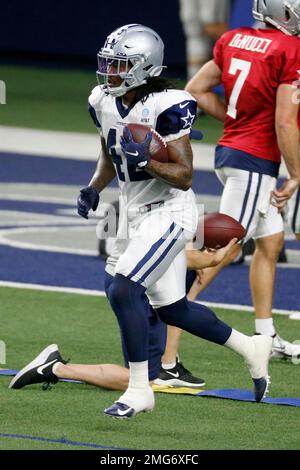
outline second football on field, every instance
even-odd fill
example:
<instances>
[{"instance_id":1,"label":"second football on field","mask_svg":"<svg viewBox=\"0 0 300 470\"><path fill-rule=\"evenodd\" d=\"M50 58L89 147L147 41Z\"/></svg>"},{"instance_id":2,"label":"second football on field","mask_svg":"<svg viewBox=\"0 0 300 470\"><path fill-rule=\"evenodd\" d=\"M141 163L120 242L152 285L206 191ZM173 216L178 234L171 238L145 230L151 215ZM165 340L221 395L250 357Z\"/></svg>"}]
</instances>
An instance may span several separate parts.
<instances>
[{"instance_id":1,"label":"second football on field","mask_svg":"<svg viewBox=\"0 0 300 470\"><path fill-rule=\"evenodd\" d=\"M237 221L233 218L227 215L219 213L210 213L203 216L199 223L198 229L198 233L199 237L203 236L203 245L207 248L217 249L226 246L233 238L237 238L240 242L246 235L246 231L244 227Z\"/></svg>"}]
</instances>

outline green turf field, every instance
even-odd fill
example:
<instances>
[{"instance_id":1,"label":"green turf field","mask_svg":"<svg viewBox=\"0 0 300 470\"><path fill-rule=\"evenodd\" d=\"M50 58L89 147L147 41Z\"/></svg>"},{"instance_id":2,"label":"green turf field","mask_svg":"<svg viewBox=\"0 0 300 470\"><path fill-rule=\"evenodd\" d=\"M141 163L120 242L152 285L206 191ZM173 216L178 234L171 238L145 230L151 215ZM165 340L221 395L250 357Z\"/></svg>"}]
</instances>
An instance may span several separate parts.
<instances>
[{"instance_id":1,"label":"green turf field","mask_svg":"<svg viewBox=\"0 0 300 470\"><path fill-rule=\"evenodd\" d=\"M39 129L94 133L95 128L87 112L87 98L93 87L97 85L95 73L91 71L41 69L30 67L4 66L0 65L0 79L6 82L6 105L0 106L0 124L9 126L26 127ZM215 144L222 131L222 124L210 117L199 117L194 127L203 130L205 137L205 143ZM184 81L180 85L184 87Z\"/></svg>"},{"instance_id":2,"label":"green turf field","mask_svg":"<svg viewBox=\"0 0 300 470\"><path fill-rule=\"evenodd\" d=\"M42 437L49 439L63 438L78 442L130 449L179 449L183 450L220 449L299 449L299 409L288 407L236 402L216 399L157 394L155 412L138 415L135 419L121 421L110 419L103 414L103 409L119 397L119 393L101 390L87 385L59 383L50 390L44 392L38 384L19 390L11 390L7 388L9 377L0 377L0 433ZM121 355L118 328L105 298L7 288L1 287L0 292L2 317L0 338L7 344L7 364L1 367L21 368L47 345L54 342L59 344L63 356L77 363L121 362ZM201 341L186 334L181 344L181 356L185 364L201 377L206 379L208 388L251 388L251 380L247 369L238 356L223 348ZM271 397L299 397L298 366L288 363L271 363L270 371L272 376ZM86 448L14 438L0 437L0 449L82 449ZM253 318L251 314L226 311L218 311L221 317L245 333L253 334ZM277 317L276 322L284 338L293 340L293 323L284 317Z\"/></svg>"}]
</instances>

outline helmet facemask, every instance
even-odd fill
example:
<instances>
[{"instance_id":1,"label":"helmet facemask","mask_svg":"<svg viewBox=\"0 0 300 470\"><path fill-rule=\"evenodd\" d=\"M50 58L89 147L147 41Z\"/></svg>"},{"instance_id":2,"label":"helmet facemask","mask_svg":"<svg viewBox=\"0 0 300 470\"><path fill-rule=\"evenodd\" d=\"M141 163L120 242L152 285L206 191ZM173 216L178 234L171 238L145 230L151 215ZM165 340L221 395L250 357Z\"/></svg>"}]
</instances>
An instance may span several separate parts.
<instances>
[{"instance_id":1,"label":"helmet facemask","mask_svg":"<svg viewBox=\"0 0 300 470\"><path fill-rule=\"evenodd\" d=\"M110 94L115 97L124 95L125 94L132 89L145 83L146 83L146 79L142 75L141 70L144 60L142 57L138 56L128 58L113 56L108 56L99 52L97 56L98 58L98 69L96 73L99 85ZM124 81L117 87L109 85L109 76L114 77L119 77Z\"/></svg>"},{"instance_id":2,"label":"helmet facemask","mask_svg":"<svg viewBox=\"0 0 300 470\"><path fill-rule=\"evenodd\" d=\"M97 55L98 63L98 69L96 73L98 82L104 91L115 97L122 96L129 91L146 83L148 77L159 76L163 68L162 64L163 56L163 43L157 34L149 28L139 25L128 25L118 29L109 36L104 46ZM117 86L113 86L110 82L109 77L118 77L123 81Z\"/></svg>"},{"instance_id":3,"label":"helmet facemask","mask_svg":"<svg viewBox=\"0 0 300 470\"><path fill-rule=\"evenodd\" d=\"M286 1L284 0L254 0L253 5L253 15L256 20L262 21L275 27L284 33L288 35L300 36L300 0L294 0Z\"/></svg>"}]
</instances>

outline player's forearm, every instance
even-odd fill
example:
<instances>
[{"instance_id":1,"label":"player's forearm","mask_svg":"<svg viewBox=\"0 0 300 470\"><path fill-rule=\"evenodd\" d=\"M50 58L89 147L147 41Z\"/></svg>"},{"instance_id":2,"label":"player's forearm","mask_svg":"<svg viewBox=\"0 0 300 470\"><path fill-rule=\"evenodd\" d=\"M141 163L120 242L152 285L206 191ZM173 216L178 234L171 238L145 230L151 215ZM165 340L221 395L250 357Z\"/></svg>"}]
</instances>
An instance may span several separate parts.
<instances>
[{"instance_id":1,"label":"player's forearm","mask_svg":"<svg viewBox=\"0 0 300 470\"><path fill-rule=\"evenodd\" d=\"M114 179L116 175L114 167L109 163L105 161L99 161L96 170L90 182L89 181L89 186L91 186L96 189L99 193Z\"/></svg>"},{"instance_id":2,"label":"player's forearm","mask_svg":"<svg viewBox=\"0 0 300 470\"><path fill-rule=\"evenodd\" d=\"M186 251L187 255L187 268L190 270L200 270L209 267L213 267L220 263L218 262L212 254L197 250L189 249Z\"/></svg>"},{"instance_id":3,"label":"player's forearm","mask_svg":"<svg viewBox=\"0 0 300 470\"><path fill-rule=\"evenodd\" d=\"M188 166L181 165L176 163L161 163L155 160L151 160L145 168L147 172L156 178L161 180L167 183L171 186L181 190L186 191L191 188L192 182L192 169Z\"/></svg>"},{"instance_id":4,"label":"player's forearm","mask_svg":"<svg viewBox=\"0 0 300 470\"><path fill-rule=\"evenodd\" d=\"M209 264L205 264L208 262L204 258L204 253L200 251L191 249L186 250L187 258L187 268L190 270L196 270L205 268L209 266Z\"/></svg>"},{"instance_id":5,"label":"player's forearm","mask_svg":"<svg viewBox=\"0 0 300 470\"><path fill-rule=\"evenodd\" d=\"M298 125L296 124L281 123L276 125L276 129L278 142L279 147L282 154L290 176L291 178L297 180L300 184L300 169L299 146L299 132Z\"/></svg>"},{"instance_id":6,"label":"player's forearm","mask_svg":"<svg viewBox=\"0 0 300 470\"><path fill-rule=\"evenodd\" d=\"M197 101L197 106L210 115L221 121L225 121L226 115L226 107L219 97L213 92L214 88L222 83L222 71L212 59L202 67L199 71L188 83L185 88Z\"/></svg>"},{"instance_id":7,"label":"player's forearm","mask_svg":"<svg viewBox=\"0 0 300 470\"><path fill-rule=\"evenodd\" d=\"M194 97L197 99L197 106L203 111L218 120L224 122L226 118L226 106L215 93L211 92L206 92Z\"/></svg>"}]
</instances>

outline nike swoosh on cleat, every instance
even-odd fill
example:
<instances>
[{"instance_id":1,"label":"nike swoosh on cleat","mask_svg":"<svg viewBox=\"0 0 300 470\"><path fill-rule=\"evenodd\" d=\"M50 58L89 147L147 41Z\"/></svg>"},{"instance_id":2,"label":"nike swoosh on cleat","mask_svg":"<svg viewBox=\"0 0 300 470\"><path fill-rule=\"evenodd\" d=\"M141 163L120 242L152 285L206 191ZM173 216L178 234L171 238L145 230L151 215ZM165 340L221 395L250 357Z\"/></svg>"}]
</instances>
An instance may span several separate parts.
<instances>
[{"instance_id":1,"label":"nike swoosh on cleat","mask_svg":"<svg viewBox=\"0 0 300 470\"><path fill-rule=\"evenodd\" d=\"M124 416L132 410L134 409L130 408L126 409L128 410L122 410L118 409L117 411L119 416Z\"/></svg>"},{"instance_id":2,"label":"nike swoosh on cleat","mask_svg":"<svg viewBox=\"0 0 300 470\"><path fill-rule=\"evenodd\" d=\"M187 106L188 106L189 102L188 102L184 104L180 104L179 106L182 110L183 109Z\"/></svg>"},{"instance_id":3,"label":"nike swoosh on cleat","mask_svg":"<svg viewBox=\"0 0 300 470\"><path fill-rule=\"evenodd\" d=\"M179 378L179 372L175 373L169 372L171 371L166 371L166 372L176 378Z\"/></svg>"},{"instance_id":4,"label":"nike swoosh on cleat","mask_svg":"<svg viewBox=\"0 0 300 470\"><path fill-rule=\"evenodd\" d=\"M41 374L39 375L44 375L43 372L44 369L50 365L57 361L57 359L54 359L54 360L43 365L37 368L37 373Z\"/></svg>"},{"instance_id":5,"label":"nike swoosh on cleat","mask_svg":"<svg viewBox=\"0 0 300 470\"><path fill-rule=\"evenodd\" d=\"M134 152L136 153L126 152L126 154L134 156L138 156L139 154L139 152L138 151Z\"/></svg>"}]
</instances>

